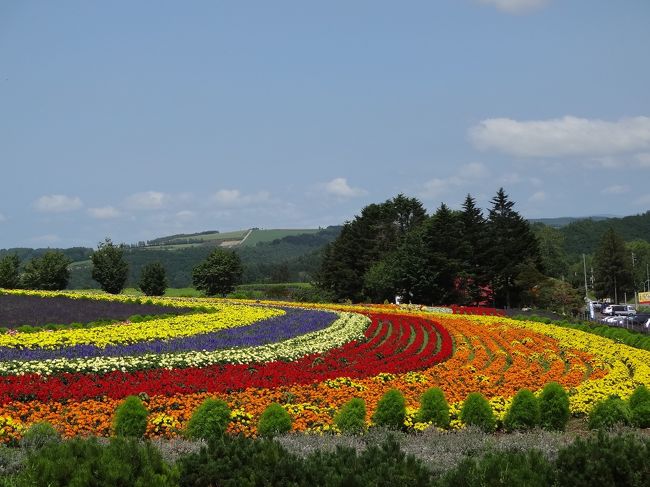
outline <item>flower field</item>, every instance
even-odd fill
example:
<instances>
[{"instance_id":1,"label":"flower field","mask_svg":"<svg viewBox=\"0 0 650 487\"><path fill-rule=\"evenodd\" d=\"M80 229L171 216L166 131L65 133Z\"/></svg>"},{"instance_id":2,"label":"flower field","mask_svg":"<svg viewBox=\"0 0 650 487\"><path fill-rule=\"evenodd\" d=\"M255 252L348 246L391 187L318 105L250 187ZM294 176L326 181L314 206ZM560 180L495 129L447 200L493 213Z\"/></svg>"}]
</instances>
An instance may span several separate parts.
<instances>
[{"instance_id":1,"label":"flower field","mask_svg":"<svg viewBox=\"0 0 650 487\"><path fill-rule=\"evenodd\" d=\"M458 418L459 405L470 392L481 392L489 399L498 417L502 418L514 394L523 387L536 391L552 380L569 389L572 413L586 414L595 402L614 393L626 399L638 384L650 385L650 352L628 347L598 336L544 324L471 314L481 310L438 310L398 309L388 306L300 305L204 299L161 298L152 300L152 304L196 309L190 314L156 318L140 323L123 322L85 329L42 330L30 333L10 331L0 336L0 440L9 441L20 436L22 431L36 421L48 421L67 436L95 434L110 435L113 411L125 396L140 395L149 410L148 436L170 437L181 433L193 411L207 397L223 398L233 411L230 432L254 435L260 413L272 402L281 402L293 418L293 429L319 432L333 430L333 415L350 397L364 398L370 418L380 397L390 388L398 388L408 400L407 427L421 430L429 425L414 423L421 393L433 386L441 387L452 407L452 427L462 427ZM54 298L64 294L71 302L112 301L132 301L123 296L88 295L81 300L78 294L1 291L4 296Z\"/></svg>"}]
</instances>

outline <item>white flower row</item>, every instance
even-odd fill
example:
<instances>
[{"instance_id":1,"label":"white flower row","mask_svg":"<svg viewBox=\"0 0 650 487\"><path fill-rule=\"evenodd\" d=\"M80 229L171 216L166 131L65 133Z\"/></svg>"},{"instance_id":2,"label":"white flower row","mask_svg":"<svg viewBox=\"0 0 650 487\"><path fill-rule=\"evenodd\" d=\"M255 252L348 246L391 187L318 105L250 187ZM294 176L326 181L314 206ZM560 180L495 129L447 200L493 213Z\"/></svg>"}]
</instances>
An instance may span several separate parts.
<instances>
[{"instance_id":1,"label":"white flower row","mask_svg":"<svg viewBox=\"0 0 650 487\"><path fill-rule=\"evenodd\" d=\"M362 339L371 319L359 314L337 312L340 317L325 329L309 333L280 342L254 347L225 349L214 351L199 351L118 357L103 357L47 360L41 361L9 361L0 363L0 375L22 375L28 373L35 373L43 375L51 375L63 372L101 374L118 370L126 372L144 369L167 368L203 367L220 363L240 364L245 363L256 363L281 360L292 361L309 354L321 353L354 340Z\"/></svg>"}]
</instances>

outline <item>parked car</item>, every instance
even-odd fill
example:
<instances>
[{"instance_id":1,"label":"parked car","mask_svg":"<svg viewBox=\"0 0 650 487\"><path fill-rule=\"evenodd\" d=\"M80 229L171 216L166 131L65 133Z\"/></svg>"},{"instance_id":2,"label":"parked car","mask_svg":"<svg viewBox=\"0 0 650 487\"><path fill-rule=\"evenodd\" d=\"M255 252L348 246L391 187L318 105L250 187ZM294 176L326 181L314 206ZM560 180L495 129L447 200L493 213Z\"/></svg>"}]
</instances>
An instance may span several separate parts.
<instances>
[{"instance_id":1,"label":"parked car","mask_svg":"<svg viewBox=\"0 0 650 487\"><path fill-rule=\"evenodd\" d=\"M636 311L633 305L608 305L602 312L602 314L612 316L616 315L621 316L627 316L636 314Z\"/></svg>"},{"instance_id":2,"label":"parked car","mask_svg":"<svg viewBox=\"0 0 650 487\"><path fill-rule=\"evenodd\" d=\"M650 314L644 313L640 313L642 314L637 314L630 317L629 318L629 323L636 326L643 326L649 319L650 321Z\"/></svg>"}]
</instances>

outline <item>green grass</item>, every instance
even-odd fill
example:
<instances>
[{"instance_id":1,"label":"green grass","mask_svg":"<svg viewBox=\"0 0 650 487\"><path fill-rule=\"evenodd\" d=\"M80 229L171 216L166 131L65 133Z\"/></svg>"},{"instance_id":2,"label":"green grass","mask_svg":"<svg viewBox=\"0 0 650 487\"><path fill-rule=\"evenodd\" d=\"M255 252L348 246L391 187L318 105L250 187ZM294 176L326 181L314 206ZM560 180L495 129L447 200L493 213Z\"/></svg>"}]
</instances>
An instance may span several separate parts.
<instances>
[{"instance_id":1,"label":"green grass","mask_svg":"<svg viewBox=\"0 0 650 487\"><path fill-rule=\"evenodd\" d=\"M253 230L251 234L244 242L242 246L249 247L254 246L261 242L269 242L289 236L293 236L305 234L315 234L320 231L317 229L270 229L268 230Z\"/></svg>"}]
</instances>

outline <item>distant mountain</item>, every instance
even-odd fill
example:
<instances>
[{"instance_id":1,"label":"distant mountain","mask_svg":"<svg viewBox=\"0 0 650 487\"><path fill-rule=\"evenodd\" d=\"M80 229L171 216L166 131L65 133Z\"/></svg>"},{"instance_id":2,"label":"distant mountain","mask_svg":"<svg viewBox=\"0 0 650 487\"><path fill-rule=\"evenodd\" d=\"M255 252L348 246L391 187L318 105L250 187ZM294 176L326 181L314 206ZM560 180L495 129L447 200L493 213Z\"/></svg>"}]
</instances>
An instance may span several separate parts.
<instances>
[{"instance_id":1,"label":"distant mountain","mask_svg":"<svg viewBox=\"0 0 650 487\"><path fill-rule=\"evenodd\" d=\"M559 223L565 220L570 220L570 218L559 218L528 220L534 225L545 225L557 228L564 238L564 249L570 257L582 254L592 254L598 246L603 235L610 227L626 241L643 240L650 242L650 211L641 214L623 217L592 217L585 219L579 218L562 225Z\"/></svg>"},{"instance_id":2,"label":"distant mountain","mask_svg":"<svg viewBox=\"0 0 650 487\"><path fill-rule=\"evenodd\" d=\"M607 220L612 218L616 218L615 216L595 215L597 216L581 217L565 217L549 218L529 219L530 224L539 223L555 228L560 228L568 225L577 221L583 220L587 220L600 221Z\"/></svg>"}]
</instances>

